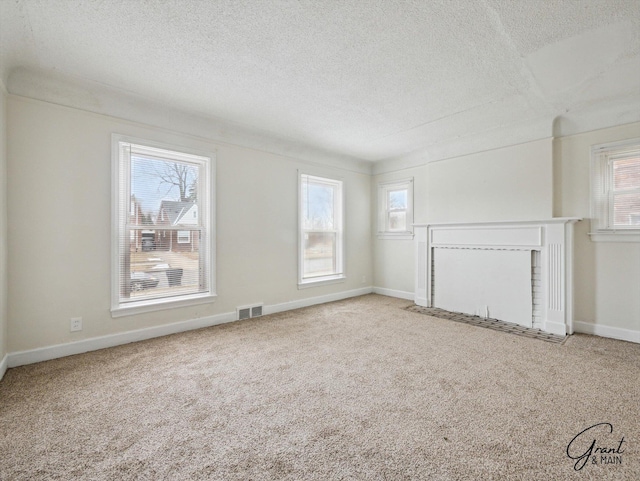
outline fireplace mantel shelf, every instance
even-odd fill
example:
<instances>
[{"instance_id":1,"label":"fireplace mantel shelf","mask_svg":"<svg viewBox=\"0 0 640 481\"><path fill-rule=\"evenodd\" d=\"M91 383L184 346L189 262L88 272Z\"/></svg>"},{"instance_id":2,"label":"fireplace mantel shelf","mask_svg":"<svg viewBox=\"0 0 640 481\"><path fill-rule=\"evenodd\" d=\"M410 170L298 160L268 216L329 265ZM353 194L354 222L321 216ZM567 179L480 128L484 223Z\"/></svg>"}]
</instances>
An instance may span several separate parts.
<instances>
[{"instance_id":1,"label":"fireplace mantel shelf","mask_svg":"<svg viewBox=\"0 0 640 481\"><path fill-rule=\"evenodd\" d=\"M463 227L482 226L490 226L494 225L498 226L507 225L532 225L555 224L559 224L574 223L582 220L582 218L574 217L558 217L554 218L539 220L510 220L490 221L468 222L435 222L419 223L411 224L415 227L454 227L459 226Z\"/></svg>"}]
</instances>

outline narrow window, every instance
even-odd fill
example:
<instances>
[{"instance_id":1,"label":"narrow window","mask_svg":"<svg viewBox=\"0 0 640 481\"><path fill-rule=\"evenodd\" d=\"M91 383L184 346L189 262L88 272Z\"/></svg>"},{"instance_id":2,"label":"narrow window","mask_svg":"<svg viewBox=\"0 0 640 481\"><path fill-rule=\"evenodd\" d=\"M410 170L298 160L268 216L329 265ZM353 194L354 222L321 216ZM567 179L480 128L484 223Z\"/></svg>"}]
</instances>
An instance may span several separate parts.
<instances>
[{"instance_id":1,"label":"narrow window","mask_svg":"<svg viewBox=\"0 0 640 481\"><path fill-rule=\"evenodd\" d=\"M116 316L174 306L176 303L187 304L212 300L215 295L214 282L214 207L213 202L214 168L212 156L198 155L130 141L114 135L114 233L112 287L112 314Z\"/></svg>"},{"instance_id":2,"label":"narrow window","mask_svg":"<svg viewBox=\"0 0 640 481\"><path fill-rule=\"evenodd\" d=\"M591 190L592 188L591 205L592 229L592 240L624 241L640 241L640 139L635 140L595 146L592 149Z\"/></svg>"},{"instance_id":3,"label":"narrow window","mask_svg":"<svg viewBox=\"0 0 640 481\"><path fill-rule=\"evenodd\" d=\"M336 281L344 278L343 247L343 182L336 179L321 177L300 173L299 178L299 250L300 254L299 265L299 286L304 287L321 282Z\"/></svg>"},{"instance_id":4,"label":"narrow window","mask_svg":"<svg viewBox=\"0 0 640 481\"><path fill-rule=\"evenodd\" d=\"M392 239L413 239L413 179L408 180L380 183L378 186L378 237Z\"/></svg>"}]
</instances>

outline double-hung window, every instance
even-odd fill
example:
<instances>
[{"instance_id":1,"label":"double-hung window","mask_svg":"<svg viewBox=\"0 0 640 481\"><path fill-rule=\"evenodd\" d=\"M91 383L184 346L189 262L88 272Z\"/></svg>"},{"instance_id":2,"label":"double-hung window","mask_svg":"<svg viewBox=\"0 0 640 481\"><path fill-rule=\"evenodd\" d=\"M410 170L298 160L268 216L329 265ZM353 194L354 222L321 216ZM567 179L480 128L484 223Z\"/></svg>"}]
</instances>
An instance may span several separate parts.
<instances>
[{"instance_id":1,"label":"double-hung window","mask_svg":"<svg viewBox=\"0 0 640 481\"><path fill-rule=\"evenodd\" d=\"M378 237L384 239L413 239L413 179L406 179L406 180L387 182L378 184Z\"/></svg>"},{"instance_id":2,"label":"double-hung window","mask_svg":"<svg viewBox=\"0 0 640 481\"><path fill-rule=\"evenodd\" d=\"M112 273L112 316L119 316L196 303L212 301L215 295L214 254L215 205L213 196L215 169L213 156L191 153L148 142L134 140L113 135L113 199L112 216L113 220Z\"/></svg>"},{"instance_id":3,"label":"double-hung window","mask_svg":"<svg viewBox=\"0 0 640 481\"><path fill-rule=\"evenodd\" d=\"M343 253L344 249L343 222L343 181L336 179L299 173L299 276L298 283L299 287L306 287L320 283L338 281L344 278L344 264Z\"/></svg>"},{"instance_id":4,"label":"double-hung window","mask_svg":"<svg viewBox=\"0 0 640 481\"><path fill-rule=\"evenodd\" d=\"M599 145L592 147L591 184L591 214L592 230L591 235L593 240L618 241L640 241L640 138L636 140Z\"/></svg>"}]
</instances>

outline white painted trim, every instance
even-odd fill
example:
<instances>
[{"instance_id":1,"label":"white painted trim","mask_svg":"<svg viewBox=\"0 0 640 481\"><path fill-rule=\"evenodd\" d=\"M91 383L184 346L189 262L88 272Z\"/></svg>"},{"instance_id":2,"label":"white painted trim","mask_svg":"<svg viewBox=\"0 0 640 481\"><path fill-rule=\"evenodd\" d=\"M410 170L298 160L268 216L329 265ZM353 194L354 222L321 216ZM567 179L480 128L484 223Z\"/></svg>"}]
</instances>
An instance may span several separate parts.
<instances>
[{"instance_id":1,"label":"white painted trim","mask_svg":"<svg viewBox=\"0 0 640 481\"><path fill-rule=\"evenodd\" d=\"M143 313L160 311L175 308L212 303L216 301L217 295L201 294L195 294L190 296L182 296L178 298L166 298L152 299L144 301L136 302L129 304L123 304L116 308L111 308L111 317L116 318L135 315Z\"/></svg>"},{"instance_id":2,"label":"white painted trim","mask_svg":"<svg viewBox=\"0 0 640 481\"><path fill-rule=\"evenodd\" d=\"M507 220L491 221L469 222L456 222L434 223L416 223L412 225L415 227L456 227L467 228L471 226L474 228L480 228L484 226L492 227L513 224L528 225L551 224L565 224L571 222L577 222L583 219L582 218L574 217L554 217L554 218L535 220Z\"/></svg>"},{"instance_id":3,"label":"white painted trim","mask_svg":"<svg viewBox=\"0 0 640 481\"><path fill-rule=\"evenodd\" d=\"M379 287L373 287L373 293L382 295L414 301L415 293Z\"/></svg>"},{"instance_id":4,"label":"white painted trim","mask_svg":"<svg viewBox=\"0 0 640 481\"><path fill-rule=\"evenodd\" d=\"M235 311L212 316L131 331L87 339L69 343L50 346L31 350L16 352L8 354L8 367L14 367L58 358L121 345L187 331L235 321Z\"/></svg>"},{"instance_id":5,"label":"white painted trim","mask_svg":"<svg viewBox=\"0 0 640 481\"><path fill-rule=\"evenodd\" d=\"M213 302L216 297L216 186L217 151L204 151L179 145L143 139L127 135L111 133L111 196L111 312L113 318L177 307ZM207 288L205 292L129 302L122 302L120 280L122 276L121 265L120 238L128 239L129 213L129 200L131 196L131 174L133 154L146 155L168 161L175 160L187 163L198 168L198 190L204 198L197 205L200 211L199 229L206 239L202 244L207 247L200 259L201 285L205 284L205 280L208 274Z\"/></svg>"},{"instance_id":6,"label":"white painted trim","mask_svg":"<svg viewBox=\"0 0 640 481\"><path fill-rule=\"evenodd\" d=\"M372 175L379 175L404 172L408 170L422 167L432 163L451 161L488 152L492 152L544 141L551 141L553 136L549 137L551 122L545 120L539 120L532 124L528 121L525 129L526 134L521 131L512 140L505 144L505 134L513 129L518 130L522 128L517 124L489 132L479 132L455 139L446 140L423 147L411 153L391 158L382 159L373 163Z\"/></svg>"},{"instance_id":7,"label":"white painted trim","mask_svg":"<svg viewBox=\"0 0 640 481\"><path fill-rule=\"evenodd\" d=\"M615 339L627 341L629 342L640 343L640 330L632 330L597 324L581 321L574 321L574 332L588 334Z\"/></svg>"},{"instance_id":8,"label":"white painted trim","mask_svg":"<svg viewBox=\"0 0 640 481\"><path fill-rule=\"evenodd\" d=\"M404 179L387 181L378 183L377 190L377 197L378 219L377 234L379 239L413 239L413 231L412 227L414 219L414 179L411 177ZM387 202L388 200L388 192L394 190L403 190L407 190L406 226L407 230L401 232L388 230L388 216L389 210Z\"/></svg>"},{"instance_id":9,"label":"white painted trim","mask_svg":"<svg viewBox=\"0 0 640 481\"><path fill-rule=\"evenodd\" d=\"M346 281L346 277L344 274L328 277L324 276L315 280L312 278L298 284L298 289L305 289L309 288L318 287L324 285L343 283Z\"/></svg>"},{"instance_id":10,"label":"white painted trim","mask_svg":"<svg viewBox=\"0 0 640 481\"><path fill-rule=\"evenodd\" d=\"M565 224L565 241L569 248L571 255L565 256L565 321L566 325L565 334L573 335L574 331L574 277L574 257L573 253L574 239L574 230L572 224Z\"/></svg>"},{"instance_id":11,"label":"white painted trim","mask_svg":"<svg viewBox=\"0 0 640 481\"><path fill-rule=\"evenodd\" d=\"M635 226L615 226L613 196L615 191L613 165L612 158L634 158L640 150L640 138L622 140L592 146L590 153L591 157L590 168L590 208L591 230L589 234L593 242L640 242L640 230ZM623 189L623 192L633 193L638 191L637 187L632 189Z\"/></svg>"},{"instance_id":12,"label":"white painted trim","mask_svg":"<svg viewBox=\"0 0 640 481\"><path fill-rule=\"evenodd\" d=\"M411 240L415 237L413 233L378 233L377 238L381 240Z\"/></svg>"},{"instance_id":13,"label":"white painted trim","mask_svg":"<svg viewBox=\"0 0 640 481\"><path fill-rule=\"evenodd\" d=\"M0 362L0 379L1 381L8 368L8 354L5 354L3 358Z\"/></svg>"},{"instance_id":14,"label":"white painted trim","mask_svg":"<svg viewBox=\"0 0 640 481\"><path fill-rule=\"evenodd\" d=\"M327 167L341 171L348 171L371 175L373 162L344 154L338 154L323 148L311 146L301 142L276 136L266 131L247 127L219 118L170 107L160 101L129 93L91 81L40 70L17 68L12 71L6 86L6 91L10 96L26 101L43 102L63 108L82 111L95 116L108 117L128 123L161 129L170 134L186 135L190 138L202 141L242 147L259 152L275 154L294 161L312 166ZM87 97L93 101L87 102Z\"/></svg>"},{"instance_id":15,"label":"white painted trim","mask_svg":"<svg viewBox=\"0 0 640 481\"><path fill-rule=\"evenodd\" d=\"M10 368L87 352L154 338L187 331L236 321L236 311L196 319L120 333L82 340L70 343L54 345L31 350L9 353L1 365ZM374 288L368 287L282 303L263 307L263 315L270 314L330 302L372 293Z\"/></svg>"},{"instance_id":16,"label":"white painted trim","mask_svg":"<svg viewBox=\"0 0 640 481\"><path fill-rule=\"evenodd\" d=\"M346 243L345 227L346 223L346 199L345 180L343 176L328 175L322 172L306 169L298 169L298 196L297 200L298 216L297 232L298 236L298 290L328 283L343 282L346 277L345 247ZM303 201L303 177L310 177L322 182L333 186L337 192L337 203L334 199L334 220L336 237L335 262L337 272L333 274L304 279L304 258Z\"/></svg>"},{"instance_id":17,"label":"white painted trim","mask_svg":"<svg viewBox=\"0 0 640 481\"><path fill-rule=\"evenodd\" d=\"M266 315L291 310L297 309L314 305L332 302L358 296L369 294L373 292L373 286L369 286L367 287L320 296L308 298L271 305L264 306L263 311L263 315Z\"/></svg>"},{"instance_id":18,"label":"white painted trim","mask_svg":"<svg viewBox=\"0 0 640 481\"><path fill-rule=\"evenodd\" d=\"M602 231L597 232L593 233L589 233L590 239L595 242L632 242L636 243L640 242L640 235L637 229L632 231L626 232L621 230L608 232Z\"/></svg>"},{"instance_id":19,"label":"white painted trim","mask_svg":"<svg viewBox=\"0 0 640 481\"><path fill-rule=\"evenodd\" d=\"M567 328L564 322L560 322L547 320L544 322L544 326L543 330L552 334L563 336L567 334Z\"/></svg>"},{"instance_id":20,"label":"white painted trim","mask_svg":"<svg viewBox=\"0 0 640 481\"><path fill-rule=\"evenodd\" d=\"M495 249L540 251L541 261L541 290L544 294L541 313L543 330L551 333L564 335L573 331L571 318L573 305L572 288L573 224L582 219L566 217L535 221L512 221L426 224L414 224L416 235L414 242L416 269L415 300L416 304L431 308L433 288L432 284L433 270L432 261L434 248L463 249Z\"/></svg>"}]
</instances>

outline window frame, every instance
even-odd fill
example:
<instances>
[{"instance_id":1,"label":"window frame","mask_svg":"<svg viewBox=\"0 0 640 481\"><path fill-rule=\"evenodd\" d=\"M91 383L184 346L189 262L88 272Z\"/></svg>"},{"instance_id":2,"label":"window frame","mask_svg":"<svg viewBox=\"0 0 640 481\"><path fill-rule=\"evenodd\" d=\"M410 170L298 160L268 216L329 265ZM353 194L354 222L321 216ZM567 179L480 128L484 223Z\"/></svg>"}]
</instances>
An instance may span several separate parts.
<instances>
[{"instance_id":1,"label":"window frame","mask_svg":"<svg viewBox=\"0 0 640 481\"><path fill-rule=\"evenodd\" d=\"M626 155L631 156L636 152L640 152L640 138L636 138L617 142L613 142L595 145L591 146L590 183L590 208L591 228L590 237L592 241L617 242L640 242L640 227L612 225L612 219L614 215L613 199L614 195L613 182L613 158ZM631 190L640 191L640 187Z\"/></svg>"},{"instance_id":2,"label":"window frame","mask_svg":"<svg viewBox=\"0 0 640 481\"><path fill-rule=\"evenodd\" d=\"M112 222L111 233L111 316L115 318L149 312L213 302L216 298L216 206L215 202L216 170L216 152L205 152L178 145L164 143L118 134L112 134L112 193L111 218ZM127 220L131 195L131 153L124 154L124 146L134 146L140 150L156 151L156 154L168 153L167 160L176 160L201 164L202 174L199 178L199 195L203 197L198 203L201 219L201 231L204 235L206 250L203 254L203 277L208 281L205 291L196 293L126 302L122 302L120 281L121 275L121 260L120 241L122 230L127 230L129 225ZM155 158L163 158L160 154Z\"/></svg>"},{"instance_id":3,"label":"window frame","mask_svg":"<svg viewBox=\"0 0 640 481\"><path fill-rule=\"evenodd\" d=\"M378 183L377 195L378 205L378 219L377 238L382 239L411 240L414 238L413 225L414 220L413 201L413 178L407 178L407 179L388 181ZM392 209L389 209L388 202L389 192L407 189L407 208L400 211L406 211L406 229L403 231L390 230L388 220Z\"/></svg>"},{"instance_id":4,"label":"window frame","mask_svg":"<svg viewBox=\"0 0 640 481\"><path fill-rule=\"evenodd\" d=\"M302 289L322 285L343 282L346 278L344 249L345 251L345 187L343 178L324 174L298 170L298 289ZM304 278L304 234L310 232L318 232L318 229L310 230L305 230L303 216L304 209L303 198L303 177L308 177L337 186L339 194L339 205L334 207L334 215L338 217L337 222L334 218L334 224L337 224L338 228L330 230L336 232L336 249L335 256L336 272L333 274Z\"/></svg>"},{"instance_id":5,"label":"window frame","mask_svg":"<svg viewBox=\"0 0 640 481\"><path fill-rule=\"evenodd\" d=\"M178 230L177 233L177 243L180 244L190 244L192 236L191 235L191 231L189 230ZM181 240L181 235L183 238L186 234L186 241L185 239Z\"/></svg>"}]
</instances>

